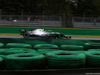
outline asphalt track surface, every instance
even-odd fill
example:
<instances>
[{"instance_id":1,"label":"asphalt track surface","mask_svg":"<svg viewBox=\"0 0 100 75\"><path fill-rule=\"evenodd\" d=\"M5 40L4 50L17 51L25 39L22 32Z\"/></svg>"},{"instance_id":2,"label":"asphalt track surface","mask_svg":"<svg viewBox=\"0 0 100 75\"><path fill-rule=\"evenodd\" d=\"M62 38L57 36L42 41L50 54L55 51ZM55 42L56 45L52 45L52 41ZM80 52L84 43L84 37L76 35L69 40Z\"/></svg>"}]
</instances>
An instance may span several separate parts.
<instances>
[{"instance_id":1,"label":"asphalt track surface","mask_svg":"<svg viewBox=\"0 0 100 75\"><path fill-rule=\"evenodd\" d=\"M0 35L0 38L23 38L23 36L19 35ZM94 40L100 40L100 38L94 37L96 38L92 37L73 37L70 39L81 39Z\"/></svg>"}]
</instances>

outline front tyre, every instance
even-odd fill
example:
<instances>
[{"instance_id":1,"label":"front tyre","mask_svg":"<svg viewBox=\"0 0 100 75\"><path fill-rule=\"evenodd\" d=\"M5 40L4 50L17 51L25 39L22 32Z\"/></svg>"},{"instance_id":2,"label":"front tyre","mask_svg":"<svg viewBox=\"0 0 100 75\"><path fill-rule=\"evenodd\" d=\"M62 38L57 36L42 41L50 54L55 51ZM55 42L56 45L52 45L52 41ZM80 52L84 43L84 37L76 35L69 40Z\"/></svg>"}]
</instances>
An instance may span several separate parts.
<instances>
[{"instance_id":1,"label":"front tyre","mask_svg":"<svg viewBox=\"0 0 100 75\"><path fill-rule=\"evenodd\" d=\"M71 39L71 36L64 36L64 39Z\"/></svg>"},{"instance_id":2,"label":"front tyre","mask_svg":"<svg viewBox=\"0 0 100 75\"><path fill-rule=\"evenodd\" d=\"M68 37L71 38L71 36Z\"/></svg>"}]
</instances>

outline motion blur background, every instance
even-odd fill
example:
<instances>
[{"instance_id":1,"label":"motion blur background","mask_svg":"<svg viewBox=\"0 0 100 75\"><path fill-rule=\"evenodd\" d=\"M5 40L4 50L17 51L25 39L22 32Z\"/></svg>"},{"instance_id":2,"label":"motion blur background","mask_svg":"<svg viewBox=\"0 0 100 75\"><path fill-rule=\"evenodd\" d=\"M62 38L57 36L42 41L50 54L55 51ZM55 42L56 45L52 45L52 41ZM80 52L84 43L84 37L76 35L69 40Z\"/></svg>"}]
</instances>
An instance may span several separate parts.
<instances>
[{"instance_id":1,"label":"motion blur background","mask_svg":"<svg viewBox=\"0 0 100 75\"><path fill-rule=\"evenodd\" d=\"M0 0L0 26L24 26L41 27L56 27L73 28L100 28L100 0L8 0Z\"/></svg>"}]
</instances>

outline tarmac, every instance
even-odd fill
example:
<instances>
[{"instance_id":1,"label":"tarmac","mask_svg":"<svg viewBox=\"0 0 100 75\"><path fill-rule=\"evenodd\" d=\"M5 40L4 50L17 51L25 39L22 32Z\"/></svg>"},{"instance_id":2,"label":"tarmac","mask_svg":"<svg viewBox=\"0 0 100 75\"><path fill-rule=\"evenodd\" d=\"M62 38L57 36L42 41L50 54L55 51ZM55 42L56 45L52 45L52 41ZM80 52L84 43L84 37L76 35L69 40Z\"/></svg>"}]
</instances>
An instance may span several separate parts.
<instances>
[{"instance_id":1,"label":"tarmac","mask_svg":"<svg viewBox=\"0 0 100 75\"><path fill-rule=\"evenodd\" d=\"M70 39L81 39L94 40L100 40L100 37L87 37L83 36L85 37L73 37ZM19 35L0 35L0 38L23 38L23 36ZM34 38L33 37L33 39L34 39Z\"/></svg>"}]
</instances>

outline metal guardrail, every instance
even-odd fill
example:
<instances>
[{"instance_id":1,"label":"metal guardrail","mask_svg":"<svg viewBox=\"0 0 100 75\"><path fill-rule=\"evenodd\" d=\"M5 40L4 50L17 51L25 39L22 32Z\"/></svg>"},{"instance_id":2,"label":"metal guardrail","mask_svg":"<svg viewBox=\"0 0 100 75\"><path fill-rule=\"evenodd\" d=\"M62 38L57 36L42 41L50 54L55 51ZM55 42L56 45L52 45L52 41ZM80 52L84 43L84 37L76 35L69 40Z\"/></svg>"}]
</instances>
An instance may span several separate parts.
<instances>
[{"instance_id":1,"label":"metal guardrail","mask_svg":"<svg viewBox=\"0 0 100 75\"><path fill-rule=\"evenodd\" d=\"M61 16L57 15L0 15L0 26L26 26L39 27L37 26L42 27L62 27L62 21Z\"/></svg>"},{"instance_id":2,"label":"metal guardrail","mask_svg":"<svg viewBox=\"0 0 100 75\"><path fill-rule=\"evenodd\" d=\"M90 17L73 17L72 19L72 23L74 28L100 28L100 18Z\"/></svg>"},{"instance_id":3,"label":"metal guardrail","mask_svg":"<svg viewBox=\"0 0 100 75\"><path fill-rule=\"evenodd\" d=\"M29 22L25 20L14 20L12 21L0 20L0 26L26 26L37 27L41 27L39 26L44 27L62 27L62 25L61 21L31 21Z\"/></svg>"}]
</instances>

